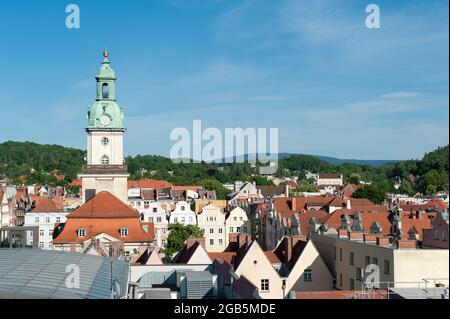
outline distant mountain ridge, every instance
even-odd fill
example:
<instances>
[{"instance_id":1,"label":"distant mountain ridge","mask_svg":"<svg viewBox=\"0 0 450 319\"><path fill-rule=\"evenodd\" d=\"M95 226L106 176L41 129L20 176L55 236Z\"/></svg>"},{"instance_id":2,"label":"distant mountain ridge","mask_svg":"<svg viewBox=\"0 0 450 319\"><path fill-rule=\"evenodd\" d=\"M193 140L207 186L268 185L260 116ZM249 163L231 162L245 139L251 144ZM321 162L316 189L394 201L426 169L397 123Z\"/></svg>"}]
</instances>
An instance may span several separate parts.
<instances>
[{"instance_id":1,"label":"distant mountain ridge","mask_svg":"<svg viewBox=\"0 0 450 319\"><path fill-rule=\"evenodd\" d=\"M387 164L394 163L398 163L402 161L400 160L372 160L350 159L343 159L329 156L315 155L309 155L305 154L303 155L315 157L322 160L332 164L339 165L346 163L364 165L377 167L380 166ZM284 158L300 154L292 153L279 153L279 159Z\"/></svg>"}]
</instances>

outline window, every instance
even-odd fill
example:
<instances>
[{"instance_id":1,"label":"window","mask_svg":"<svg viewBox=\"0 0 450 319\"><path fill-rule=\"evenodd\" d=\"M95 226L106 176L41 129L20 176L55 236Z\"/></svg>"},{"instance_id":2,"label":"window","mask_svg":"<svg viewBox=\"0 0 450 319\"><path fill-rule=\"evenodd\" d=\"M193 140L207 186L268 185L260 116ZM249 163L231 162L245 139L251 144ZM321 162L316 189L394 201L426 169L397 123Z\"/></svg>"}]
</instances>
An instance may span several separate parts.
<instances>
[{"instance_id":1,"label":"window","mask_svg":"<svg viewBox=\"0 0 450 319\"><path fill-rule=\"evenodd\" d=\"M378 265L378 258L374 257L372 260L372 262L373 264Z\"/></svg>"},{"instance_id":2,"label":"window","mask_svg":"<svg viewBox=\"0 0 450 319\"><path fill-rule=\"evenodd\" d=\"M39 223L39 217L35 217L34 221L35 219L35 223Z\"/></svg>"},{"instance_id":3,"label":"window","mask_svg":"<svg viewBox=\"0 0 450 319\"><path fill-rule=\"evenodd\" d=\"M351 278L350 281L350 290L354 290L355 288L355 283L353 278Z\"/></svg>"},{"instance_id":4,"label":"window","mask_svg":"<svg viewBox=\"0 0 450 319\"><path fill-rule=\"evenodd\" d=\"M362 268L357 268L356 271L356 276L358 281L362 281L363 280L364 272Z\"/></svg>"},{"instance_id":5,"label":"window","mask_svg":"<svg viewBox=\"0 0 450 319\"><path fill-rule=\"evenodd\" d=\"M149 217L149 222L153 222L153 217Z\"/></svg>"},{"instance_id":6,"label":"window","mask_svg":"<svg viewBox=\"0 0 450 319\"><path fill-rule=\"evenodd\" d=\"M209 242L209 243L211 246L214 245L214 239L210 239Z\"/></svg>"},{"instance_id":7,"label":"window","mask_svg":"<svg viewBox=\"0 0 450 319\"><path fill-rule=\"evenodd\" d=\"M49 236L53 236L53 231L51 228L48 232Z\"/></svg>"},{"instance_id":8,"label":"window","mask_svg":"<svg viewBox=\"0 0 450 319\"><path fill-rule=\"evenodd\" d=\"M44 247L44 242L39 242L39 247L42 248Z\"/></svg>"},{"instance_id":9,"label":"window","mask_svg":"<svg viewBox=\"0 0 450 319\"><path fill-rule=\"evenodd\" d=\"M46 223L50 223L50 217L46 217Z\"/></svg>"},{"instance_id":10,"label":"window","mask_svg":"<svg viewBox=\"0 0 450 319\"><path fill-rule=\"evenodd\" d=\"M128 236L128 229L127 227L123 227L120 229L120 233L121 237L125 237Z\"/></svg>"},{"instance_id":11,"label":"window","mask_svg":"<svg viewBox=\"0 0 450 319\"><path fill-rule=\"evenodd\" d=\"M269 279L261 279L261 283L260 292L268 292L269 290Z\"/></svg>"},{"instance_id":12,"label":"window","mask_svg":"<svg viewBox=\"0 0 450 319\"><path fill-rule=\"evenodd\" d=\"M229 232L232 233L233 233L234 229L233 227L229 227Z\"/></svg>"},{"instance_id":13,"label":"window","mask_svg":"<svg viewBox=\"0 0 450 319\"><path fill-rule=\"evenodd\" d=\"M237 233L240 233L240 227L237 227L236 230Z\"/></svg>"},{"instance_id":14,"label":"window","mask_svg":"<svg viewBox=\"0 0 450 319\"><path fill-rule=\"evenodd\" d=\"M233 220L236 221L237 221L237 217L234 217Z\"/></svg>"},{"instance_id":15,"label":"window","mask_svg":"<svg viewBox=\"0 0 450 319\"><path fill-rule=\"evenodd\" d=\"M57 216L59 217L56 217L56 223L60 223L61 221L61 217Z\"/></svg>"},{"instance_id":16,"label":"window","mask_svg":"<svg viewBox=\"0 0 450 319\"><path fill-rule=\"evenodd\" d=\"M305 269L304 272L304 281L310 282L311 280L312 282L312 270L310 269Z\"/></svg>"},{"instance_id":17,"label":"window","mask_svg":"<svg viewBox=\"0 0 450 319\"><path fill-rule=\"evenodd\" d=\"M183 206L185 205L181 206L181 211L185 211L185 206Z\"/></svg>"},{"instance_id":18,"label":"window","mask_svg":"<svg viewBox=\"0 0 450 319\"><path fill-rule=\"evenodd\" d=\"M214 234L214 229L212 228L210 228L210 234Z\"/></svg>"},{"instance_id":19,"label":"window","mask_svg":"<svg viewBox=\"0 0 450 319\"><path fill-rule=\"evenodd\" d=\"M86 230L83 228L79 228L77 231L78 238L79 237L85 237L86 235Z\"/></svg>"},{"instance_id":20,"label":"window","mask_svg":"<svg viewBox=\"0 0 450 319\"><path fill-rule=\"evenodd\" d=\"M244 226L244 233L248 233L248 227L246 226Z\"/></svg>"},{"instance_id":21,"label":"window","mask_svg":"<svg viewBox=\"0 0 450 319\"><path fill-rule=\"evenodd\" d=\"M366 256L365 259L365 266L367 267L370 263L370 256Z\"/></svg>"},{"instance_id":22,"label":"window","mask_svg":"<svg viewBox=\"0 0 450 319\"><path fill-rule=\"evenodd\" d=\"M218 231L219 234L222 234L223 232L222 228L219 228Z\"/></svg>"},{"instance_id":23,"label":"window","mask_svg":"<svg viewBox=\"0 0 450 319\"><path fill-rule=\"evenodd\" d=\"M155 206L152 211L155 213L157 212L157 208Z\"/></svg>"},{"instance_id":24,"label":"window","mask_svg":"<svg viewBox=\"0 0 450 319\"><path fill-rule=\"evenodd\" d=\"M385 260L384 263L384 274L389 275L390 271L390 264L388 260Z\"/></svg>"},{"instance_id":25,"label":"window","mask_svg":"<svg viewBox=\"0 0 450 319\"><path fill-rule=\"evenodd\" d=\"M337 249L338 248L334 247L334 258L336 261L337 257Z\"/></svg>"},{"instance_id":26,"label":"window","mask_svg":"<svg viewBox=\"0 0 450 319\"><path fill-rule=\"evenodd\" d=\"M102 98L105 99L109 99L109 85L107 83L103 83L102 88Z\"/></svg>"},{"instance_id":27,"label":"window","mask_svg":"<svg viewBox=\"0 0 450 319\"><path fill-rule=\"evenodd\" d=\"M109 143L109 139L107 137L103 137L101 140L101 144L105 146Z\"/></svg>"},{"instance_id":28,"label":"window","mask_svg":"<svg viewBox=\"0 0 450 319\"><path fill-rule=\"evenodd\" d=\"M149 205L151 203L148 201L144 201L144 205Z\"/></svg>"},{"instance_id":29,"label":"window","mask_svg":"<svg viewBox=\"0 0 450 319\"><path fill-rule=\"evenodd\" d=\"M39 232L40 237L41 236L44 236L44 231L42 228Z\"/></svg>"},{"instance_id":30,"label":"window","mask_svg":"<svg viewBox=\"0 0 450 319\"><path fill-rule=\"evenodd\" d=\"M181 217L181 222L184 223L185 223L185 217Z\"/></svg>"},{"instance_id":31,"label":"window","mask_svg":"<svg viewBox=\"0 0 450 319\"><path fill-rule=\"evenodd\" d=\"M341 286L342 288L343 282L343 278L342 273L340 273L339 278L339 286Z\"/></svg>"},{"instance_id":32,"label":"window","mask_svg":"<svg viewBox=\"0 0 450 319\"><path fill-rule=\"evenodd\" d=\"M101 160L102 165L107 165L109 164L109 160L108 156L104 155Z\"/></svg>"},{"instance_id":33,"label":"window","mask_svg":"<svg viewBox=\"0 0 450 319\"><path fill-rule=\"evenodd\" d=\"M243 221L243 217L240 217L240 221Z\"/></svg>"},{"instance_id":34,"label":"window","mask_svg":"<svg viewBox=\"0 0 450 319\"><path fill-rule=\"evenodd\" d=\"M352 251L350 254L350 260L349 261L350 265L352 265L353 267L354 263L354 254Z\"/></svg>"},{"instance_id":35,"label":"window","mask_svg":"<svg viewBox=\"0 0 450 319\"><path fill-rule=\"evenodd\" d=\"M219 245L222 245L223 243L223 239L218 239Z\"/></svg>"},{"instance_id":36,"label":"window","mask_svg":"<svg viewBox=\"0 0 450 319\"><path fill-rule=\"evenodd\" d=\"M141 216L140 220L143 221L144 221L145 217L144 219L144 214L142 213L139 215Z\"/></svg>"},{"instance_id":37,"label":"window","mask_svg":"<svg viewBox=\"0 0 450 319\"><path fill-rule=\"evenodd\" d=\"M342 261L343 257L343 252L341 248L340 249L340 259L339 257L340 261Z\"/></svg>"},{"instance_id":38,"label":"window","mask_svg":"<svg viewBox=\"0 0 450 319\"><path fill-rule=\"evenodd\" d=\"M157 217L157 221L158 223L162 222L162 218L161 217Z\"/></svg>"},{"instance_id":39,"label":"window","mask_svg":"<svg viewBox=\"0 0 450 319\"><path fill-rule=\"evenodd\" d=\"M178 218L176 217L174 217L174 223L177 223L178 222Z\"/></svg>"}]
</instances>

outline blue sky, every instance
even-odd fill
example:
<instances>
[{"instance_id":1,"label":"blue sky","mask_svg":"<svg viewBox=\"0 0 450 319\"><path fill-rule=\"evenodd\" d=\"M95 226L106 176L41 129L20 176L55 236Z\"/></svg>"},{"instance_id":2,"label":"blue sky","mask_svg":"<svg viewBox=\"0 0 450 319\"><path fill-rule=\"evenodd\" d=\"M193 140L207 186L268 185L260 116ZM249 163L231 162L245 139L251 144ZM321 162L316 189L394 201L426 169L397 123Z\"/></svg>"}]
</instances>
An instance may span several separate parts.
<instances>
[{"instance_id":1,"label":"blue sky","mask_svg":"<svg viewBox=\"0 0 450 319\"><path fill-rule=\"evenodd\" d=\"M126 155L153 154L168 155L173 144L169 139L170 131L176 127L191 128L193 119L201 119L204 127L279 128L279 151L363 159L415 159L449 141L448 0L425 1L297 0L241 0L57 1L19 1L7 0L0 3L0 142L7 140L31 141L85 148L86 111L95 96L95 74L101 60L101 52L107 46L110 52L110 59L118 77L117 90L118 103L125 107L126 125ZM376 2L381 8L381 28L369 30L365 26L365 6ZM65 6L70 3L78 3L81 13L81 28L69 30L65 26Z\"/></svg>"}]
</instances>

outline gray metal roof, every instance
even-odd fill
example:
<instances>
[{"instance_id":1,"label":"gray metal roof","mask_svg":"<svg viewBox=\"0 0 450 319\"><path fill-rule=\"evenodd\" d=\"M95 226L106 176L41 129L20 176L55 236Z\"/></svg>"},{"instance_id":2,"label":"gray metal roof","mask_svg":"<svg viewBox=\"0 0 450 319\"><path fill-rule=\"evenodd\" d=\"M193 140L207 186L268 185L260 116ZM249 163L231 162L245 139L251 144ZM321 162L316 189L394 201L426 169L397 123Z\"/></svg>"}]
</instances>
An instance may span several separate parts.
<instances>
[{"instance_id":1,"label":"gray metal roof","mask_svg":"<svg viewBox=\"0 0 450 319\"><path fill-rule=\"evenodd\" d=\"M33 249L0 249L0 298L10 298L14 299L31 298L58 299L111 299L111 261L112 263L112 277L117 290L121 290L118 297L126 297L128 288L129 268L129 263L113 258L90 255L78 253ZM68 288L66 284L66 278L71 275L70 268L71 264L77 266L79 270L79 288Z\"/></svg>"}]
</instances>

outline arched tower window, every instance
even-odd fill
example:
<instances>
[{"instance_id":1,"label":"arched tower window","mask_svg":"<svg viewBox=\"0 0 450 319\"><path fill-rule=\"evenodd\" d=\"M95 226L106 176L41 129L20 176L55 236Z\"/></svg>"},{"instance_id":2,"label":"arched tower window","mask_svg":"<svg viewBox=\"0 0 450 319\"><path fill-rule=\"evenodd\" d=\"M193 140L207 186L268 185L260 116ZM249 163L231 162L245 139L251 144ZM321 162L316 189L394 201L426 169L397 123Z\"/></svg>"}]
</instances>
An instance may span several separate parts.
<instances>
[{"instance_id":1,"label":"arched tower window","mask_svg":"<svg viewBox=\"0 0 450 319\"><path fill-rule=\"evenodd\" d=\"M101 160L102 165L107 165L109 164L109 160L108 156L104 155Z\"/></svg>"},{"instance_id":2,"label":"arched tower window","mask_svg":"<svg viewBox=\"0 0 450 319\"><path fill-rule=\"evenodd\" d=\"M109 85L107 83L103 83L102 88L102 98L105 99L109 99Z\"/></svg>"}]
</instances>

